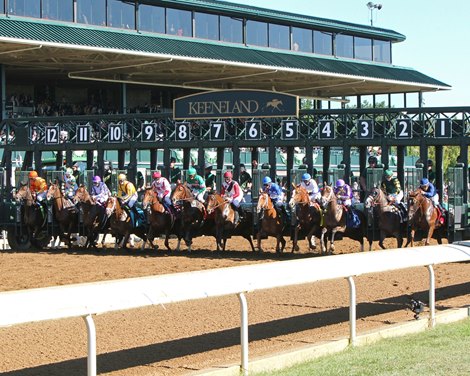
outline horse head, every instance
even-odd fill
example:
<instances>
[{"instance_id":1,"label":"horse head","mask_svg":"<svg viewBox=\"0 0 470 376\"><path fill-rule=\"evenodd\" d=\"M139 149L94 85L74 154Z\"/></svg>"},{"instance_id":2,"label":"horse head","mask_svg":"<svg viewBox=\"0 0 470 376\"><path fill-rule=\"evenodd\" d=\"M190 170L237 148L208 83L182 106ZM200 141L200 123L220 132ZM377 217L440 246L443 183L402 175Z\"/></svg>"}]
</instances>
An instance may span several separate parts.
<instances>
[{"instance_id":1,"label":"horse head","mask_svg":"<svg viewBox=\"0 0 470 376\"><path fill-rule=\"evenodd\" d=\"M20 185L19 189L15 192L13 194L13 198L18 202L22 202L24 201L29 202L33 202L34 200L31 192L29 188L27 183L25 183L21 182Z\"/></svg>"},{"instance_id":2,"label":"horse head","mask_svg":"<svg viewBox=\"0 0 470 376\"><path fill-rule=\"evenodd\" d=\"M260 191L260 192L257 205L257 211L259 214L263 210L273 209L274 207L272 201L267 192Z\"/></svg>"},{"instance_id":3,"label":"horse head","mask_svg":"<svg viewBox=\"0 0 470 376\"><path fill-rule=\"evenodd\" d=\"M306 189L299 185L294 185L293 183L293 186L294 190L291 198L289 202L289 204L292 209L298 204L309 205L310 203L310 198L308 193Z\"/></svg>"},{"instance_id":4,"label":"horse head","mask_svg":"<svg viewBox=\"0 0 470 376\"><path fill-rule=\"evenodd\" d=\"M387 204L387 200L380 188L376 187L374 187L369 193L364 202L365 208L368 209L377 205L383 205L383 206Z\"/></svg>"},{"instance_id":5,"label":"horse head","mask_svg":"<svg viewBox=\"0 0 470 376\"><path fill-rule=\"evenodd\" d=\"M323 188L320 200L321 205L323 209L326 209L329 203L332 202L336 202L336 197L334 193L334 190L331 184L330 185L326 184Z\"/></svg>"},{"instance_id":6,"label":"horse head","mask_svg":"<svg viewBox=\"0 0 470 376\"><path fill-rule=\"evenodd\" d=\"M77 190L72 200L76 203L82 203L87 202L92 204L96 203L94 199L92 198L90 194L86 188L82 183Z\"/></svg>"},{"instance_id":7,"label":"horse head","mask_svg":"<svg viewBox=\"0 0 470 376\"><path fill-rule=\"evenodd\" d=\"M107 199L105 207L107 217L109 217L116 212L117 205L119 205L117 198L118 197L112 196Z\"/></svg>"},{"instance_id":8,"label":"horse head","mask_svg":"<svg viewBox=\"0 0 470 376\"><path fill-rule=\"evenodd\" d=\"M164 206L162 204L159 200L157 194L151 187L146 187L145 192L142 203L142 206L144 210L151 210L155 212L163 213L165 210Z\"/></svg>"},{"instance_id":9,"label":"horse head","mask_svg":"<svg viewBox=\"0 0 470 376\"><path fill-rule=\"evenodd\" d=\"M176 205L181 201L193 199L193 196L190 190L186 184L187 183L183 184L178 184L173 191L171 195L171 200L174 206L175 205Z\"/></svg>"}]
</instances>

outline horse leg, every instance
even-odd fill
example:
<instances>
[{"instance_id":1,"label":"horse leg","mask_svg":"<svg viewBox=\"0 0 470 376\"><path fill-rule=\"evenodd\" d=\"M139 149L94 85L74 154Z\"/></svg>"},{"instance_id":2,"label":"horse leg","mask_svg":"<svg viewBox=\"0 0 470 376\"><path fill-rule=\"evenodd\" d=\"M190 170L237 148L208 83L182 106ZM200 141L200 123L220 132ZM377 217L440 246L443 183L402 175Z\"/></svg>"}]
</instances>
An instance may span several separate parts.
<instances>
[{"instance_id":1,"label":"horse leg","mask_svg":"<svg viewBox=\"0 0 470 376\"><path fill-rule=\"evenodd\" d=\"M258 250L259 252L263 252L263 249L261 247L261 228L258 232L257 237L257 242Z\"/></svg>"},{"instance_id":2,"label":"horse leg","mask_svg":"<svg viewBox=\"0 0 470 376\"><path fill-rule=\"evenodd\" d=\"M327 231L327 229L325 228L322 229L321 242L321 252L322 256L325 252L326 255L326 249L327 237L325 240L325 235Z\"/></svg>"},{"instance_id":3,"label":"horse leg","mask_svg":"<svg viewBox=\"0 0 470 376\"><path fill-rule=\"evenodd\" d=\"M334 238L337 231L338 230L332 230L331 239L330 243L329 254L331 254L335 251Z\"/></svg>"},{"instance_id":4,"label":"horse leg","mask_svg":"<svg viewBox=\"0 0 470 376\"><path fill-rule=\"evenodd\" d=\"M298 238L299 226L296 226L294 232L294 237L293 241L292 254L295 251L299 252L299 248L297 242L298 242Z\"/></svg>"},{"instance_id":5,"label":"horse leg","mask_svg":"<svg viewBox=\"0 0 470 376\"><path fill-rule=\"evenodd\" d=\"M249 236L244 236L244 238L248 240L250 244L251 248L252 251L255 252L255 248L253 243L251 235L247 235Z\"/></svg>"},{"instance_id":6,"label":"horse leg","mask_svg":"<svg viewBox=\"0 0 470 376\"><path fill-rule=\"evenodd\" d=\"M426 240L425 245L429 245L430 243L430 239L431 239L435 228L434 226L430 226L427 236Z\"/></svg>"},{"instance_id":7,"label":"horse leg","mask_svg":"<svg viewBox=\"0 0 470 376\"><path fill-rule=\"evenodd\" d=\"M379 245L382 249L386 249L383 243L383 242L385 239L385 232L382 230L380 230L380 236Z\"/></svg>"},{"instance_id":8,"label":"horse leg","mask_svg":"<svg viewBox=\"0 0 470 376\"><path fill-rule=\"evenodd\" d=\"M403 242L403 237L401 235L397 235L397 248L402 248Z\"/></svg>"},{"instance_id":9,"label":"horse leg","mask_svg":"<svg viewBox=\"0 0 470 376\"><path fill-rule=\"evenodd\" d=\"M280 253L283 253L284 250L286 245L286 241L282 235L281 233L280 238L281 246Z\"/></svg>"}]
</instances>

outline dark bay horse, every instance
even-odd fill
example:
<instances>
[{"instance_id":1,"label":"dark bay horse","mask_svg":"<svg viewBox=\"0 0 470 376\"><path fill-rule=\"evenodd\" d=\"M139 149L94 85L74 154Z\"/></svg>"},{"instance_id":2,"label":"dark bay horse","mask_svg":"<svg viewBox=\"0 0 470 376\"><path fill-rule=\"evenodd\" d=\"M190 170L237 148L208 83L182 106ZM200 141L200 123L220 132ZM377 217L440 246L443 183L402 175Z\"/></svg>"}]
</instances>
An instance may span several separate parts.
<instances>
[{"instance_id":1,"label":"dark bay horse","mask_svg":"<svg viewBox=\"0 0 470 376\"><path fill-rule=\"evenodd\" d=\"M181 207L181 226L180 237L183 238L188 248L188 252L191 252L192 238L202 235L208 235L215 236L215 232L214 219L207 218L205 206L195 198L186 184L178 184L173 191L171 195L171 199L174 207ZM177 251L181 250L178 243Z\"/></svg>"},{"instance_id":2,"label":"dark bay horse","mask_svg":"<svg viewBox=\"0 0 470 376\"><path fill-rule=\"evenodd\" d=\"M331 185L325 185L322 192L321 201L323 209L326 210L324 217L324 227L322 231L322 239L321 243L322 247L322 253L326 252L326 240L324 236L330 234L330 244L329 253L335 252L334 239L337 232L341 233L347 237L357 241L361 244L361 251L364 251L364 238L366 235L367 228L366 217L361 211L357 211L361 222L360 226L357 228L346 227L346 217L347 213L343 206L337 203L337 198ZM371 248L373 242L369 241L369 251Z\"/></svg>"},{"instance_id":3,"label":"dark bay horse","mask_svg":"<svg viewBox=\"0 0 470 376\"><path fill-rule=\"evenodd\" d=\"M83 211L83 224L86 231L87 240L85 244L85 248L91 245L95 249L98 238L101 231L103 234L101 245L104 246L105 238L109 228L109 220L106 215L106 210L104 206L98 203L92 197L84 185L80 185L75 194L74 201L80 204Z\"/></svg>"},{"instance_id":4,"label":"dark bay horse","mask_svg":"<svg viewBox=\"0 0 470 376\"><path fill-rule=\"evenodd\" d=\"M146 235L144 227L134 227L130 214L122 208L118 197L112 196L106 201L106 215L109 216L111 233L116 238L115 249L120 248L128 249L127 244L131 234L135 234L143 240L141 248L143 251L146 241ZM152 240L150 242L153 248Z\"/></svg>"},{"instance_id":5,"label":"dark bay horse","mask_svg":"<svg viewBox=\"0 0 470 376\"><path fill-rule=\"evenodd\" d=\"M370 192L365 201L365 208L368 209L373 208L373 216L374 220L378 219L378 226L380 233L379 246L383 249L385 249L383 242L386 237L393 237L397 239L397 248L401 248L403 244L403 239L406 235L407 227L407 221L401 221L399 210L395 205L389 203L385 194L380 188L373 188Z\"/></svg>"},{"instance_id":6,"label":"dark bay horse","mask_svg":"<svg viewBox=\"0 0 470 376\"><path fill-rule=\"evenodd\" d=\"M72 202L63 195L58 181L50 184L46 195L47 199L53 201L53 210L54 216L59 225L60 231L59 238L70 248L72 244L71 236L73 232L77 232L78 222L78 209Z\"/></svg>"},{"instance_id":7,"label":"dark bay horse","mask_svg":"<svg viewBox=\"0 0 470 376\"><path fill-rule=\"evenodd\" d=\"M236 214L230 203L226 201L224 197L217 193L215 194L209 194L207 198L207 210L210 215L213 211L215 214L214 220L215 222L217 251L225 251L227 238L231 236L241 236L249 241L252 251L255 251L251 235L252 233L252 213L245 213L245 218L237 222L236 219Z\"/></svg>"},{"instance_id":8,"label":"dark bay horse","mask_svg":"<svg viewBox=\"0 0 470 376\"><path fill-rule=\"evenodd\" d=\"M169 244L169 238L170 234L180 235L180 219L173 214L167 211L163 205L159 200L156 193L152 188L148 187L145 191L142 206L147 215L147 220L149 224L149 229L147 235L148 240L153 240L158 234L165 234L165 239L164 243L167 250L171 251ZM181 238L182 237L178 237L178 249Z\"/></svg>"},{"instance_id":9,"label":"dark bay horse","mask_svg":"<svg viewBox=\"0 0 470 376\"><path fill-rule=\"evenodd\" d=\"M14 199L23 204L23 218L24 224L28 232L29 238L33 243L44 237L44 232L47 222L47 207L39 203L34 199L29 187L28 184L21 184L19 189L14 195Z\"/></svg>"},{"instance_id":10,"label":"dark bay horse","mask_svg":"<svg viewBox=\"0 0 470 376\"><path fill-rule=\"evenodd\" d=\"M277 242L276 245L276 253L282 253L285 248L286 241L283 236L283 231L285 226L282 219L278 214L268 193L260 191L257 207L257 212L261 219L261 222L258 230L257 239L258 250L262 253L261 242L261 238L265 236L271 236L276 237Z\"/></svg>"},{"instance_id":11,"label":"dark bay horse","mask_svg":"<svg viewBox=\"0 0 470 376\"><path fill-rule=\"evenodd\" d=\"M405 247L411 243L412 248L414 245L415 232L420 229L426 233L426 238L425 245L430 245L430 240L434 234L439 244L442 244L443 233L445 229L445 224L438 223L439 212L431 200L423 195L421 189L418 189L409 193L408 200L408 220L411 230L410 236L407 241Z\"/></svg>"},{"instance_id":12,"label":"dark bay horse","mask_svg":"<svg viewBox=\"0 0 470 376\"><path fill-rule=\"evenodd\" d=\"M315 237L321 238L321 230L322 212L320 206L317 207L311 204L310 197L306 189L299 185L293 185L294 191L293 189L291 200L288 202L295 214L297 219L297 225L295 226L292 252L299 251L298 242L298 235L300 231L303 231L306 235L309 245L310 250L316 250Z\"/></svg>"}]
</instances>

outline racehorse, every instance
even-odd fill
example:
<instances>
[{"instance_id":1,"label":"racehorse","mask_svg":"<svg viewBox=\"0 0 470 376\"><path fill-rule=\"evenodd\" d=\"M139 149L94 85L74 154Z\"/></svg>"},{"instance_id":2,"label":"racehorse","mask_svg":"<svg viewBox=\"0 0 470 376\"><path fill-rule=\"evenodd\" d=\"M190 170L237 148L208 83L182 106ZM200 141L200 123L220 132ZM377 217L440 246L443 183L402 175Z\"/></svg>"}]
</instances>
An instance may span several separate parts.
<instances>
[{"instance_id":1,"label":"racehorse","mask_svg":"<svg viewBox=\"0 0 470 376\"><path fill-rule=\"evenodd\" d=\"M276 245L276 253L282 253L285 247L286 242L283 235L284 224L282 218L278 214L270 197L269 194L260 190L257 208L257 212L260 218L262 218L260 223L257 235L257 240L258 250L262 253L261 242L261 237L270 236L276 237L277 242Z\"/></svg>"},{"instance_id":2,"label":"racehorse","mask_svg":"<svg viewBox=\"0 0 470 376\"><path fill-rule=\"evenodd\" d=\"M226 199L219 194L215 193L216 194L209 194L206 201L207 203L207 210L210 215L213 211L215 214L214 220L215 222L217 251L225 251L227 239L230 236L241 236L249 241L252 251L255 251L251 235L252 231L252 217L251 213L245 213L245 218L236 222L236 214L230 203L225 200Z\"/></svg>"},{"instance_id":3,"label":"racehorse","mask_svg":"<svg viewBox=\"0 0 470 376\"><path fill-rule=\"evenodd\" d=\"M142 206L147 213L147 218L149 225L149 229L147 235L147 239L153 241L156 235L164 233L165 235L165 245L167 250L171 251L169 244L169 238L170 234L180 235L180 219L173 214L165 210L165 208L158 198L156 193L152 188L148 187L145 191ZM180 243L181 239L179 236L178 240L178 244Z\"/></svg>"},{"instance_id":4,"label":"racehorse","mask_svg":"<svg viewBox=\"0 0 470 376\"><path fill-rule=\"evenodd\" d=\"M295 212L297 220L297 225L295 226L292 252L299 251L298 243L298 237L299 231L303 230L306 234L307 239L309 243L309 250L316 250L315 237L321 237L321 225L322 215L321 208L311 205L311 201L307 191L303 186L293 184L294 191L293 189L291 200L289 202L290 207Z\"/></svg>"},{"instance_id":5,"label":"racehorse","mask_svg":"<svg viewBox=\"0 0 470 376\"><path fill-rule=\"evenodd\" d=\"M80 185L75 194L74 199L75 202L80 203L83 210L83 224L86 231L87 240L85 244L85 248L91 245L93 248L97 248L95 244L101 231L103 235L101 245L104 246L105 238L109 228L109 220L106 215L106 210L104 206L96 202L96 201L90 194L84 185Z\"/></svg>"},{"instance_id":6,"label":"racehorse","mask_svg":"<svg viewBox=\"0 0 470 376\"><path fill-rule=\"evenodd\" d=\"M112 235L116 238L115 247L115 251L119 247L127 250L127 243L129 240L131 234L135 234L143 240L141 250L145 249L146 237L145 229L142 227L134 227L130 214L122 208L118 197L112 196L106 201L106 214L110 220L110 226ZM153 246L152 240L150 240L151 245Z\"/></svg>"},{"instance_id":7,"label":"racehorse","mask_svg":"<svg viewBox=\"0 0 470 376\"><path fill-rule=\"evenodd\" d=\"M401 218L399 210L395 205L389 203L385 194L380 188L374 187L365 200L365 208L368 209L373 208L373 218L378 220L378 226L380 233L379 246L383 249L385 249L383 242L386 237L393 237L397 239L397 248L401 248L403 244L403 239L407 229L407 221L401 221Z\"/></svg>"},{"instance_id":8,"label":"racehorse","mask_svg":"<svg viewBox=\"0 0 470 376\"><path fill-rule=\"evenodd\" d=\"M329 253L335 252L334 237L337 232L343 233L343 235L357 241L361 244L361 251L364 251L364 238L366 235L367 228L366 217L361 211L357 211L361 223L358 228L346 227L346 219L347 213L344 207L337 202L337 198L331 185L325 185L322 192L321 201L322 207L326 211L324 215L324 227L322 230L322 239L321 243L322 249L322 253L326 252L326 239L324 239L325 234L331 234ZM371 251L372 241L369 241L369 249Z\"/></svg>"},{"instance_id":9,"label":"racehorse","mask_svg":"<svg viewBox=\"0 0 470 376\"><path fill-rule=\"evenodd\" d=\"M188 252L191 252L192 238L201 235L211 235L215 236L214 221L206 218L206 210L203 204L195 198L186 184L178 184L173 191L171 195L171 199L174 207L181 207L181 226L180 237L183 238L188 248ZM180 251L180 243L178 242L177 250Z\"/></svg>"},{"instance_id":10,"label":"racehorse","mask_svg":"<svg viewBox=\"0 0 470 376\"><path fill-rule=\"evenodd\" d=\"M59 182L55 181L54 183L50 183L46 196L48 200L53 200L53 204L54 216L59 224L60 231L59 238L70 248L72 245L71 236L73 231L77 229L78 223L78 209L73 203L64 196L60 188Z\"/></svg>"},{"instance_id":11,"label":"racehorse","mask_svg":"<svg viewBox=\"0 0 470 376\"><path fill-rule=\"evenodd\" d=\"M14 195L15 200L23 204L23 216L24 224L28 232L29 239L33 242L40 238L47 222L47 207L43 206L34 199L27 183L21 183L19 190Z\"/></svg>"},{"instance_id":12,"label":"racehorse","mask_svg":"<svg viewBox=\"0 0 470 376\"><path fill-rule=\"evenodd\" d=\"M439 213L437 208L433 204L432 200L423 195L421 189L418 189L409 193L408 200L408 222L411 228L411 232L409 237L405 246L406 247L411 243L412 248L414 245L414 237L416 230L420 229L427 233L425 245L429 245L431 237L432 237L434 233L439 244L442 244L442 233L445 228L444 224L438 222Z\"/></svg>"}]
</instances>

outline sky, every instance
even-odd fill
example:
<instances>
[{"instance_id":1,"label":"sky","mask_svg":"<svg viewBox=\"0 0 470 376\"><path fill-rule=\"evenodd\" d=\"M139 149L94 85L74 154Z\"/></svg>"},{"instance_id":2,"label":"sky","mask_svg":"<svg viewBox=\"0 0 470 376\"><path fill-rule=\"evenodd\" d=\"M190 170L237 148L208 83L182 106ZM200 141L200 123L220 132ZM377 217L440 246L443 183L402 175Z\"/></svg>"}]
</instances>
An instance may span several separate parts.
<instances>
[{"instance_id":1,"label":"sky","mask_svg":"<svg viewBox=\"0 0 470 376\"><path fill-rule=\"evenodd\" d=\"M373 9L372 14L373 26L393 30L406 36L406 41L394 44L392 48L392 60L394 65L412 68L438 80L452 86L451 90L436 92L424 93L424 106L428 107L453 106L470 106L470 68L470 27L469 17L470 13L470 0L379 0L372 3L382 5L381 10ZM236 0L230 2L284 11L311 16L331 19L365 25L370 25L371 13L367 6L368 0Z\"/></svg>"}]
</instances>

